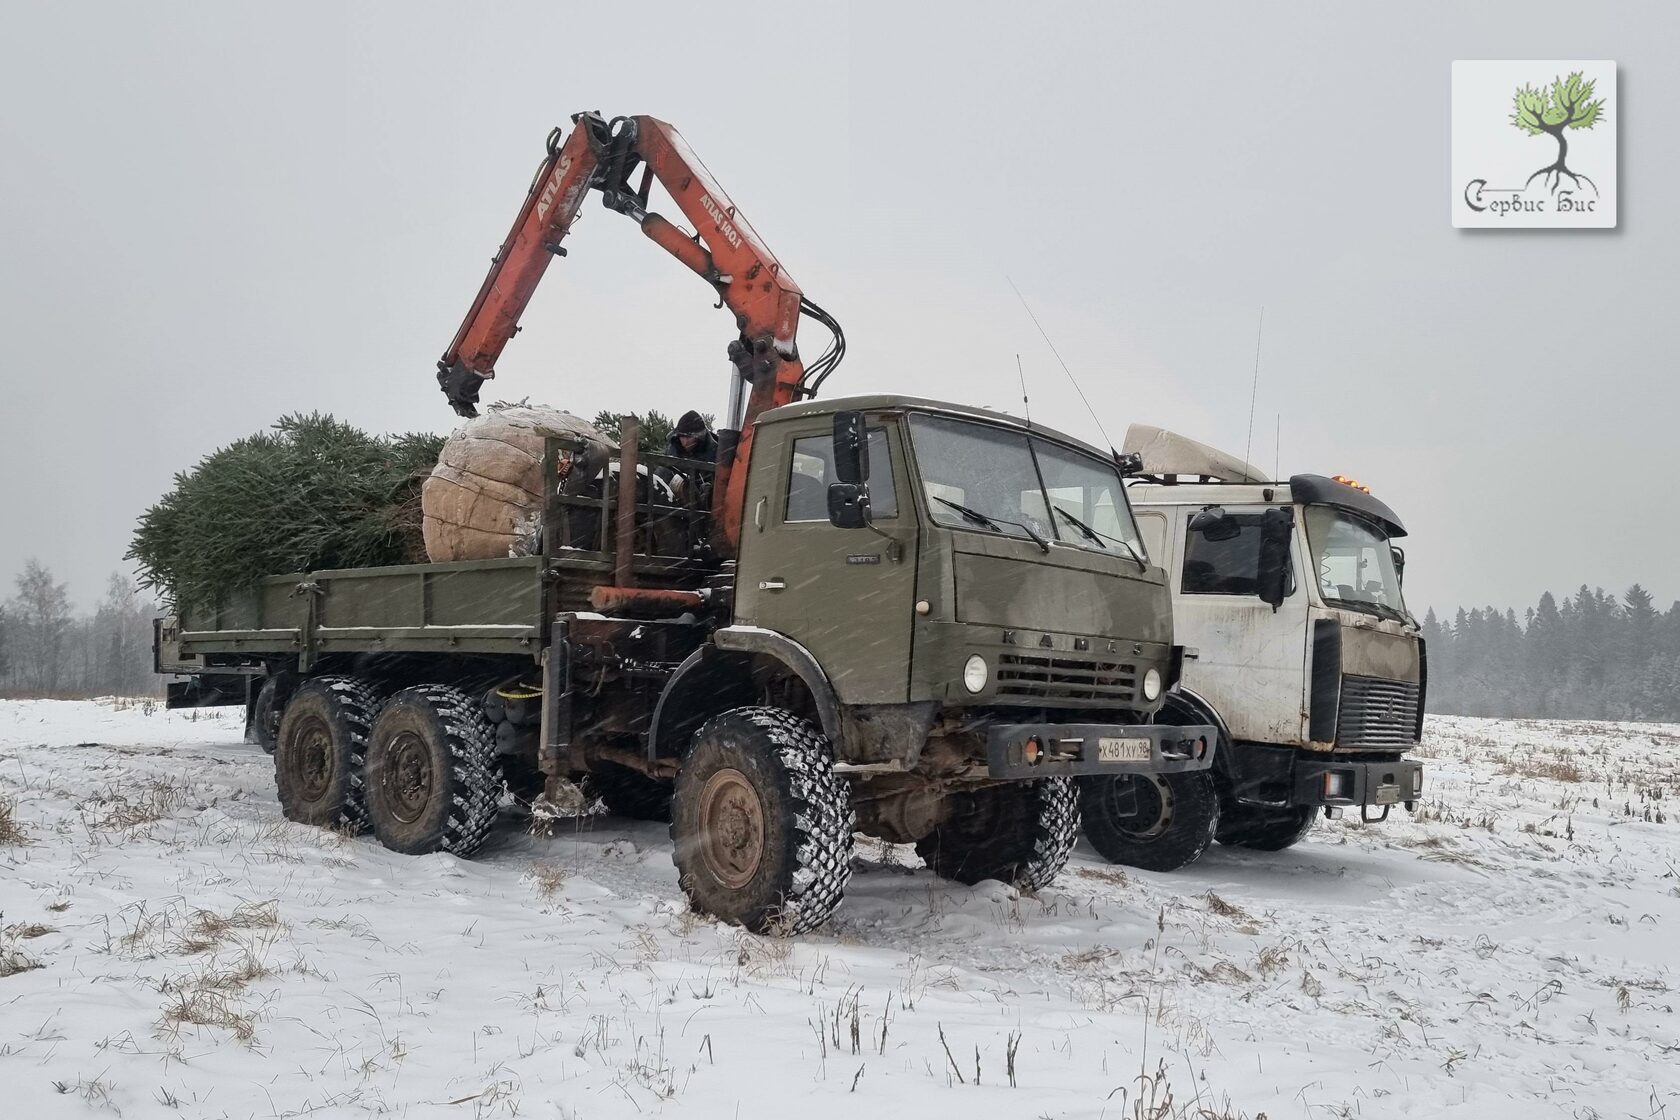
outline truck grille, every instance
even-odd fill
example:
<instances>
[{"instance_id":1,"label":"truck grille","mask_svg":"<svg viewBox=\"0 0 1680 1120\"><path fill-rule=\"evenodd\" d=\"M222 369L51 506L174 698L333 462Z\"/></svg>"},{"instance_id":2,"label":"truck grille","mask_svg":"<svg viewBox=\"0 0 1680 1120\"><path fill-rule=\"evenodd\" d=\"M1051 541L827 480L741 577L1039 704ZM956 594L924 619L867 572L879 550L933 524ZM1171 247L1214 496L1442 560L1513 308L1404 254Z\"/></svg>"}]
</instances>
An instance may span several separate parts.
<instances>
[{"instance_id":1,"label":"truck grille","mask_svg":"<svg viewBox=\"0 0 1680 1120\"><path fill-rule=\"evenodd\" d=\"M996 695L1001 699L1044 700L1099 700L1129 703L1133 700L1136 684L1136 665L1129 663L1108 662L1047 655L1040 656L1005 653L998 656L997 684Z\"/></svg>"},{"instance_id":2,"label":"truck grille","mask_svg":"<svg viewBox=\"0 0 1680 1120\"><path fill-rule=\"evenodd\" d=\"M1415 744L1421 691L1420 684L1369 677L1349 675L1343 677L1337 721L1336 746L1370 748L1409 746Z\"/></svg>"}]
</instances>

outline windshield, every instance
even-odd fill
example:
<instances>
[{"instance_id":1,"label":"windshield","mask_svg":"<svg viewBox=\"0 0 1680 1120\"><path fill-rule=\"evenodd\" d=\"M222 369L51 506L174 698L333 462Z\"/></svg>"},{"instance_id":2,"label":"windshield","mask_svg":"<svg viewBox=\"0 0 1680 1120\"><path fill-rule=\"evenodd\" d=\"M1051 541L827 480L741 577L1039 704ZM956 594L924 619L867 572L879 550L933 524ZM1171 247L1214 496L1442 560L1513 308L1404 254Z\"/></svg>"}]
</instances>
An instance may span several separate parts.
<instances>
[{"instance_id":1,"label":"windshield","mask_svg":"<svg viewBox=\"0 0 1680 1120\"><path fill-rule=\"evenodd\" d=\"M1328 506L1308 506L1305 515L1314 568L1321 593L1327 603L1388 617L1408 618L1388 539L1373 523Z\"/></svg>"},{"instance_id":2,"label":"windshield","mask_svg":"<svg viewBox=\"0 0 1680 1120\"><path fill-rule=\"evenodd\" d=\"M1114 551L1142 556L1143 547L1116 471L1100 459L1015 431L964 421L918 414L911 416L911 430L922 483L932 520L939 525L997 532L1009 536L1052 540L1093 551Z\"/></svg>"}]
</instances>

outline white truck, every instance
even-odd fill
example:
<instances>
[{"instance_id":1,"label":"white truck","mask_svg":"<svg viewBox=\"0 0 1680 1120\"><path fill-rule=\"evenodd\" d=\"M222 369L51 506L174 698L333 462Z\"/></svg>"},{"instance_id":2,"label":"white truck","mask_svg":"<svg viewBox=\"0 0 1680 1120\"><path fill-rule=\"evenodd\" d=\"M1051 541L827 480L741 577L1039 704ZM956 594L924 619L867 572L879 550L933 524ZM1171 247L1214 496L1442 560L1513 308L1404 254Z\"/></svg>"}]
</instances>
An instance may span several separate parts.
<instances>
[{"instance_id":1,"label":"white truck","mask_svg":"<svg viewBox=\"0 0 1680 1120\"><path fill-rule=\"evenodd\" d=\"M1403 756L1420 741L1428 665L1419 627L1402 600L1403 551L1392 542L1406 532L1393 510L1352 479L1305 474L1274 482L1236 457L1158 427L1132 425L1123 448L1142 460L1128 491L1148 557L1166 569L1173 591L1175 632L1184 649L1181 680L1159 719L1217 726L1221 735L1213 769L1207 772L1088 779L1080 792L1087 838L1108 859L1156 870L1173 870L1196 859L1212 840L1271 852L1287 848L1308 833L1321 809L1332 819L1357 806L1365 822L1383 821L1396 803L1413 810L1422 792L1422 764Z\"/></svg>"}]
</instances>

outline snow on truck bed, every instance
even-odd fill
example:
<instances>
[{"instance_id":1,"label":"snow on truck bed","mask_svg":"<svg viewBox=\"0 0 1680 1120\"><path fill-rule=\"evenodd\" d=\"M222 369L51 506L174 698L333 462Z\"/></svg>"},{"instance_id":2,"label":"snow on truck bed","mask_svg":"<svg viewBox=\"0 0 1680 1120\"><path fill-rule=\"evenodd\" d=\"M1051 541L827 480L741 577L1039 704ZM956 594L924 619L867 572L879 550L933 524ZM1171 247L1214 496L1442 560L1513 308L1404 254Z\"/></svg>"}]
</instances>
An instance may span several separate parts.
<instances>
[{"instance_id":1,"label":"snow on truck bed","mask_svg":"<svg viewBox=\"0 0 1680 1120\"><path fill-rule=\"evenodd\" d=\"M970 889L936 880L909 852L860 839L860 868L833 922L793 942L754 938L686 911L662 826L583 817L542 838L505 819L481 858L409 857L281 819L267 756L241 742L239 718L227 709L177 713L121 702L0 702L0 1115L537 1117L962 1115L972 1117L1271 1116L1677 1117L1680 1106L1680 727L1431 719L1427 798L1418 817L1376 826L1327 821L1296 849L1272 855L1215 847L1195 867L1167 876L1108 867L1083 847L1054 886L1030 898L992 882Z\"/></svg>"}]
</instances>

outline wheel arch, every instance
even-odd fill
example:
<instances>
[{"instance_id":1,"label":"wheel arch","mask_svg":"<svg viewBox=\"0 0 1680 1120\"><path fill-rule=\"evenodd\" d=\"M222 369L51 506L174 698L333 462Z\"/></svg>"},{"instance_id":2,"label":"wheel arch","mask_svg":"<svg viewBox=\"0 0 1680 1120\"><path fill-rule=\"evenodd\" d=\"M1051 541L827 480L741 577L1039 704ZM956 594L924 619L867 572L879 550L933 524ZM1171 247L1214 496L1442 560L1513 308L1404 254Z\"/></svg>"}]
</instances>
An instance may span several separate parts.
<instances>
[{"instance_id":1,"label":"wheel arch","mask_svg":"<svg viewBox=\"0 0 1680 1120\"><path fill-rule=\"evenodd\" d=\"M1213 771L1222 778L1229 778L1231 760L1230 753L1235 743L1227 725L1213 704L1192 690L1179 686L1168 694L1160 710L1160 721L1175 724L1212 724L1218 730L1218 742L1214 752Z\"/></svg>"},{"instance_id":2,"label":"wheel arch","mask_svg":"<svg viewBox=\"0 0 1680 1120\"><path fill-rule=\"evenodd\" d=\"M647 745L649 759L679 754L695 730L708 718L731 708L758 703L760 685L768 678L799 682L822 734L837 743L842 727L840 706L830 681L813 655L799 643L773 631L732 627L717 631L712 642L689 654L667 683L654 709Z\"/></svg>"}]
</instances>

